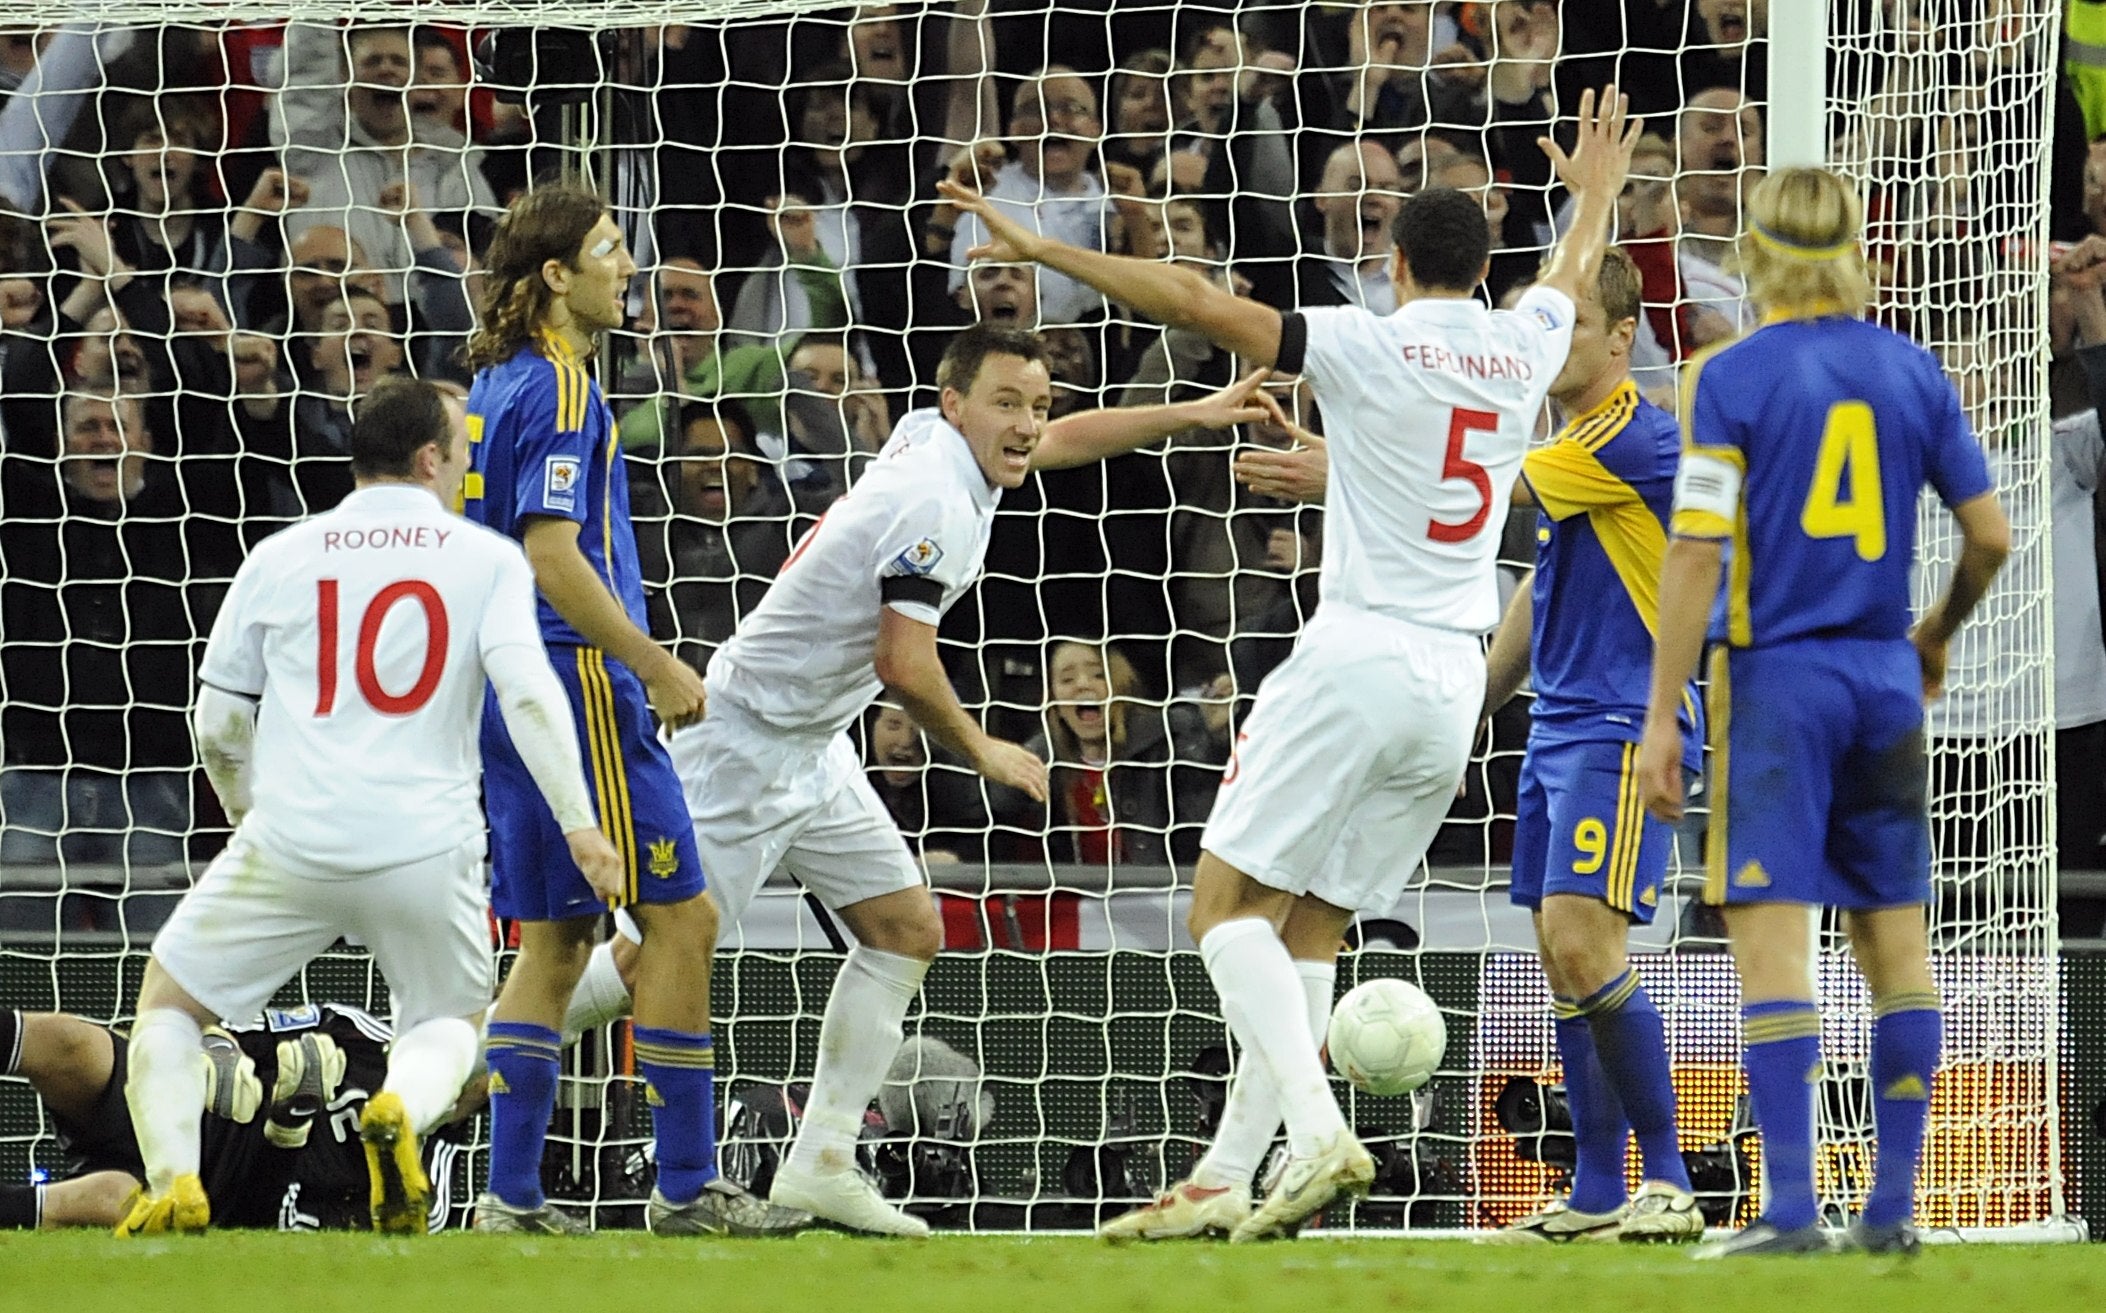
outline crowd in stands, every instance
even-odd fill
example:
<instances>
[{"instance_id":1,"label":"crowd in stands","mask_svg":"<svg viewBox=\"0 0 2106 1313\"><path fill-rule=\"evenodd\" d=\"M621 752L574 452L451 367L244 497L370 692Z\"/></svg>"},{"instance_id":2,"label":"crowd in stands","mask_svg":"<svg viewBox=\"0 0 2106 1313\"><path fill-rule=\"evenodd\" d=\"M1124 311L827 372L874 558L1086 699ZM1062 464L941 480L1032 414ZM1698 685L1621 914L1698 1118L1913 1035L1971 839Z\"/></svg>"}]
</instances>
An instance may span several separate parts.
<instances>
[{"instance_id":1,"label":"crowd in stands","mask_svg":"<svg viewBox=\"0 0 2106 1313\"><path fill-rule=\"evenodd\" d=\"M1390 223L1403 197L1435 185L1479 196L1496 232L1489 298L1529 282L1564 206L1537 141L1585 87L1617 79L1646 122L1617 234L1645 275L1635 366L1648 393L1671 399L1677 362L1754 323L1731 256L1745 195L1764 164L1765 6L1757 0L1165 4L961 1L579 36L310 24L20 31L0 43L0 520L0 862L170 861L207 830L184 721L195 661L226 579L254 541L349 490L343 441L358 397L390 372L469 382L459 351L477 316L480 261L496 215L540 173L577 164L562 125L592 116L598 174L644 270L599 369L629 463L654 633L699 667L753 605L804 529L851 484L906 409L933 403L934 363L957 328L983 319L1042 330L1054 353L1058 410L1182 399L1227 383L1238 364L1194 334L1162 330L1058 274L967 261L980 231L936 195L940 178L972 182L1023 221L1081 244L1180 262L1273 305L1393 307ZM1259 498L1230 477L1232 444L1289 445L1285 431L1178 435L1159 451L1041 477L1005 500L982 586L950 617L945 651L964 697L1055 765L1050 804L992 794L929 750L899 712L879 709L863 730L873 779L930 861L1189 862L1246 702L1316 605L1322 511ZM1862 97L1904 105L1858 153L1885 161L1870 207L1877 269L1899 322L1950 343L1989 343L1994 326L1952 311L1999 260L1965 248L1987 202L1967 181L1993 109L1994 42L1925 33L1907 0L1861 0L1889 11L1890 48L1865 53ZM2076 118L2082 201L2057 206L2056 235L2079 244L2057 271L2057 355L2106 342L2106 156ZM1475 771L1435 860L1496 861L1525 716L1501 720L1492 766ZM2090 573L2095 458L2055 493L2056 564ZM2106 647L2057 664L2102 684L2063 737L2106 782ZM1506 553L1516 577L1532 555L1533 522L1517 516ZM1285 379L1279 394L1314 432L1322 418ZM563 104L566 83L608 87L593 106ZM2100 648L2097 598L2071 628Z\"/></svg>"}]
</instances>

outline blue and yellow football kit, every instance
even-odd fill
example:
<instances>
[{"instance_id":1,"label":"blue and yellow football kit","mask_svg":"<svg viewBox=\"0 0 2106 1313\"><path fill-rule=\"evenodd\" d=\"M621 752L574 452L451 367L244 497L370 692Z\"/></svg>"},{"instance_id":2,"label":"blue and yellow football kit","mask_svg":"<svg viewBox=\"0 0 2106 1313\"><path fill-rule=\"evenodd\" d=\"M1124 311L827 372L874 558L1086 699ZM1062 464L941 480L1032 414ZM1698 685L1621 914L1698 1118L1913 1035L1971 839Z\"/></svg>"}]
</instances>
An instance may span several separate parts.
<instances>
[{"instance_id":1,"label":"blue and yellow football kit","mask_svg":"<svg viewBox=\"0 0 2106 1313\"><path fill-rule=\"evenodd\" d=\"M1712 806L1707 847L1707 897L1718 902L1779 901L1871 909L1925 902L1930 894L1921 670L1908 635L1917 502L1926 483L1951 507L1993 490L1984 456L1940 367L1930 354L1900 334L1851 317L1776 321L1697 361L1684 387L1690 462L1701 456L1739 471L1739 495L1732 513L1683 500L1672 522L1675 535L1727 541L1727 574L1711 625Z\"/></svg>"},{"instance_id":2,"label":"blue and yellow football kit","mask_svg":"<svg viewBox=\"0 0 2106 1313\"><path fill-rule=\"evenodd\" d=\"M464 483L464 514L518 540L531 517L561 517L579 523L578 547L639 628L649 630L625 474L612 416L583 361L552 337L478 373L467 405L472 467ZM627 867L627 888L620 902L678 903L702 891L704 881L681 788L665 747L658 741L644 684L632 671L583 639L543 597L537 606L552 666L569 695L600 822ZM511 741L492 693L486 697L482 728L486 808L490 824L494 907L499 917L540 921L595 915L607 910L572 863L563 836Z\"/></svg>"},{"instance_id":3,"label":"blue and yellow football kit","mask_svg":"<svg viewBox=\"0 0 2106 1313\"><path fill-rule=\"evenodd\" d=\"M1600 404L1572 418L1552 442L1527 454L1522 472L1540 508L1531 641L1535 702L1518 795L1511 900L1533 910L1547 894L1574 894L1596 898L1641 923L1651 921L1673 845L1673 828L1648 816L1639 801L1636 760L1648 696L1660 571L1681 444L1677 422L1625 382ZM1701 751L1694 695L1687 700L1684 728L1688 767L1698 769Z\"/></svg>"}]
</instances>

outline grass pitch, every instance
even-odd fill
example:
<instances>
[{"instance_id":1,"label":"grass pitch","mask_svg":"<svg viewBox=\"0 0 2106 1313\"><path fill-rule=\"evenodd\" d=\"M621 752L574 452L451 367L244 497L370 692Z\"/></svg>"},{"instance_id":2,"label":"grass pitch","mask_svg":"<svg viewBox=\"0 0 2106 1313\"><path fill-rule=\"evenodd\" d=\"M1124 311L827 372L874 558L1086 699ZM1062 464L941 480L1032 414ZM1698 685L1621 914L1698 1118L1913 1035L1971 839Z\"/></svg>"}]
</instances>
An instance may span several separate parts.
<instances>
[{"instance_id":1,"label":"grass pitch","mask_svg":"<svg viewBox=\"0 0 2106 1313\"><path fill-rule=\"evenodd\" d=\"M838 1313L968 1313L1283 1309L1346 1313L1403 1308L1438 1313L1641 1313L1814 1313L1820 1311L2099 1310L2106 1307L2106 1246L1937 1246L1912 1261L1849 1256L1693 1264L1685 1251L1617 1248L1494 1248L1459 1242L1319 1239L1236 1249L1218 1243L1112 1248L1086 1238L940 1237L917 1243L815 1235L769 1242L659 1240L629 1232L565 1242L451 1234L412 1242L340 1235L216 1234L198 1239L119 1242L96 1233L0 1234L0 1309L12 1313L179 1313L260 1308L294 1313L528 1313L670 1313L697 1310Z\"/></svg>"}]
</instances>

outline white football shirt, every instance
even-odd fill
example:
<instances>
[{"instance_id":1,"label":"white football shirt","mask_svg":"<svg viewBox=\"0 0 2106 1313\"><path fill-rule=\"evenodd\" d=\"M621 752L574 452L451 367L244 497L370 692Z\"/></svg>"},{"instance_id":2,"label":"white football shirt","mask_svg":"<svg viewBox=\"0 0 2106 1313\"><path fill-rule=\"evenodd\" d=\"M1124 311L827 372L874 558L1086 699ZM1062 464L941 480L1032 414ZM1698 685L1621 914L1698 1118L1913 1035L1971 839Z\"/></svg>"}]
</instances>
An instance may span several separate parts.
<instances>
[{"instance_id":1,"label":"white football shirt","mask_svg":"<svg viewBox=\"0 0 2106 1313\"><path fill-rule=\"evenodd\" d=\"M546 662L536 618L532 572L518 544L446 511L431 492L407 485L378 485L354 491L337 508L266 538L242 565L214 625L199 674L203 683L260 701L251 771L253 805L242 826L269 854L308 875L353 874L393 867L453 850L481 835L479 733L486 686L485 655L517 643Z\"/></svg>"},{"instance_id":2,"label":"white football shirt","mask_svg":"<svg viewBox=\"0 0 2106 1313\"><path fill-rule=\"evenodd\" d=\"M1383 317L1353 306L1301 311L1307 334L1302 370L1310 379L1322 414L1330 464L1320 582L1325 607L1346 606L1435 628L1481 633L1494 628L1500 616L1494 565L1515 478L1551 385L1568 356L1575 311L1569 298L1550 288L1529 289L1513 311L1490 311L1474 300L1421 298Z\"/></svg>"},{"instance_id":3,"label":"white football shirt","mask_svg":"<svg viewBox=\"0 0 2106 1313\"><path fill-rule=\"evenodd\" d=\"M873 665L881 612L887 605L914 619L934 626L980 574L1000 496L982 472L965 439L936 409L906 414L861 478L801 540L762 600L709 662L708 681L711 699L725 699L782 730L819 735L841 733L882 691ZM928 580L928 600L886 595L888 580Z\"/></svg>"}]
</instances>

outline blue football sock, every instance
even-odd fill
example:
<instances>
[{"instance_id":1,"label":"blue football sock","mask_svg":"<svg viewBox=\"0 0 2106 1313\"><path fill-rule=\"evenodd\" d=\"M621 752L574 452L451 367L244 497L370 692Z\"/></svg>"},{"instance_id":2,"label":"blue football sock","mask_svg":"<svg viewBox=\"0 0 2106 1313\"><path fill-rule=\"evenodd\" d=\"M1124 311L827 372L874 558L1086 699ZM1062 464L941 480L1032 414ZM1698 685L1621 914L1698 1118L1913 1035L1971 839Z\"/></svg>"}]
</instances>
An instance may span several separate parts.
<instances>
[{"instance_id":1,"label":"blue football sock","mask_svg":"<svg viewBox=\"0 0 2106 1313\"><path fill-rule=\"evenodd\" d=\"M1625 1155L1630 1131L1615 1090L1600 1064L1591 1028L1571 999L1554 998L1555 1029L1578 1156L1569 1204L1576 1211L1599 1214L1615 1210L1626 1201Z\"/></svg>"},{"instance_id":2,"label":"blue football sock","mask_svg":"<svg viewBox=\"0 0 2106 1313\"><path fill-rule=\"evenodd\" d=\"M1691 1186L1679 1146L1676 1125L1676 1099L1661 1017L1633 969L1628 967L1617 978L1578 1004L1589 1026L1600 1065L1638 1141L1643 1155L1645 1180L1669 1183L1687 1191Z\"/></svg>"},{"instance_id":3,"label":"blue football sock","mask_svg":"<svg viewBox=\"0 0 2106 1313\"><path fill-rule=\"evenodd\" d=\"M713 1087L713 1047L710 1035L639 1026L633 1028L634 1049L653 1117L659 1192L673 1204L692 1202L717 1175Z\"/></svg>"},{"instance_id":4,"label":"blue football sock","mask_svg":"<svg viewBox=\"0 0 2106 1313\"><path fill-rule=\"evenodd\" d=\"M1815 1092L1820 1073L1820 1019L1814 1003L1797 1000L1776 1000L1743 1005L1745 1063L1755 1120L1760 1133L1763 1170L1768 1192L1763 1218L1783 1230L1812 1226L1818 1219L1813 1159Z\"/></svg>"},{"instance_id":5,"label":"blue football sock","mask_svg":"<svg viewBox=\"0 0 2106 1313\"><path fill-rule=\"evenodd\" d=\"M1870 1058L1877 1146L1874 1180L1862 1214L1867 1225L1883 1226L1912 1221L1914 1205L1914 1185L1922 1147L1933 1078L1939 1061L1942 1025L1939 996L1934 992L1898 994L1876 1001Z\"/></svg>"},{"instance_id":6,"label":"blue football sock","mask_svg":"<svg viewBox=\"0 0 2106 1313\"><path fill-rule=\"evenodd\" d=\"M487 1061L490 1073L491 1144L489 1190L505 1203L518 1208L538 1208L546 1202L541 1183L543 1150L554 1107L562 1038L556 1030L527 1023L491 1021L488 1026Z\"/></svg>"}]
</instances>

